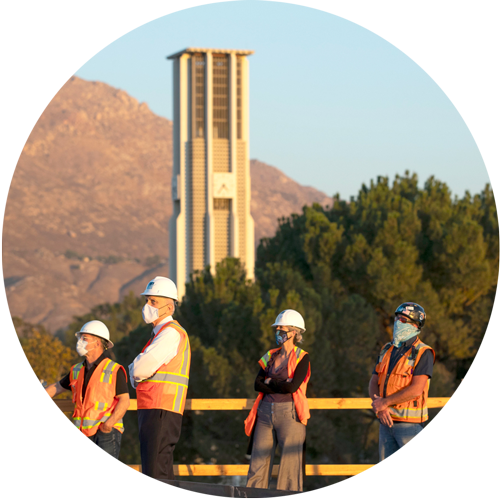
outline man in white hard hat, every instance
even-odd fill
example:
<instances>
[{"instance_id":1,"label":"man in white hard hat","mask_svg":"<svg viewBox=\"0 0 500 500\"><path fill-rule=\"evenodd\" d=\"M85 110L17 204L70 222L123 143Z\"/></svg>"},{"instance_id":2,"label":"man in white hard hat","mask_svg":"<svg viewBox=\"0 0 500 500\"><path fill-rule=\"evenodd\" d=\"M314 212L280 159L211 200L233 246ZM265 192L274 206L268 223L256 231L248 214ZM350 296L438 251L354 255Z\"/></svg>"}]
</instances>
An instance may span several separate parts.
<instances>
[{"instance_id":1,"label":"man in white hard hat","mask_svg":"<svg viewBox=\"0 0 500 500\"><path fill-rule=\"evenodd\" d=\"M75 408L72 419L78 429L101 448L118 459L124 429L122 420L129 406L129 396L125 369L110 358L108 351L114 345L111 341L108 328L100 321L94 320L84 324L80 331L74 334L77 338L76 350L85 360L73 366L68 374L59 381L45 388L47 392L52 398L65 390L72 390Z\"/></svg>"},{"instance_id":2,"label":"man in white hard hat","mask_svg":"<svg viewBox=\"0 0 500 500\"><path fill-rule=\"evenodd\" d=\"M137 390L137 401L142 472L147 475L156 479L167 480L175 479L173 468L173 452L180 435L188 386L191 355L189 340L186 332L177 321L172 318L178 298L176 285L173 281L165 277L158 276L149 282L144 293L146 303L143 309L143 320L154 327L150 339L142 351L128 367L132 386Z\"/></svg>"}]
</instances>

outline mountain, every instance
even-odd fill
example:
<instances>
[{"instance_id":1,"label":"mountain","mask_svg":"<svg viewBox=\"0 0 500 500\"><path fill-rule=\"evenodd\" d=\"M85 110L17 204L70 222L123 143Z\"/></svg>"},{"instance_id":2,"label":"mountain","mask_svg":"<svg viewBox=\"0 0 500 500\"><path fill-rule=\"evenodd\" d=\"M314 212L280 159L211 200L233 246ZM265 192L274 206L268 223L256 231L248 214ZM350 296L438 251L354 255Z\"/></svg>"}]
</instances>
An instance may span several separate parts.
<instances>
[{"instance_id":1,"label":"mountain","mask_svg":"<svg viewBox=\"0 0 500 500\"><path fill-rule=\"evenodd\" d=\"M3 230L3 272L11 314L32 323L41 323L52 331L65 327L74 315L83 314L96 304L117 301L130 290L140 294L147 279L157 274L168 275L168 222L172 212L171 189L172 155L172 122L153 113L145 103L140 103L125 92L100 82L90 82L73 76L61 89L47 107L28 138L15 171L7 201ZM303 205L315 202L328 205L330 198L320 191L299 185L276 168L256 160L251 160L252 193L251 211L255 221L256 241L275 232L278 218L300 211Z\"/></svg>"}]
</instances>

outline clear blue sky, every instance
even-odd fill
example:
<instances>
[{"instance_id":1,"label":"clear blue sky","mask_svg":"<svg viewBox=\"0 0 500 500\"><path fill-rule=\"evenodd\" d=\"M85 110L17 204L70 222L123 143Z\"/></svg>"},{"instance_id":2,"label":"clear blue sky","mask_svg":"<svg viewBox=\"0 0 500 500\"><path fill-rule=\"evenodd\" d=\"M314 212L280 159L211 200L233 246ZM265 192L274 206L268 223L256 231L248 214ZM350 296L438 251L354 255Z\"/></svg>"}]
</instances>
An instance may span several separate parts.
<instances>
[{"instance_id":1,"label":"clear blue sky","mask_svg":"<svg viewBox=\"0 0 500 500\"><path fill-rule=\"evenodd\" d=\"M378 36L355 24L325 12L289 4L253 1L213 4L186 10L160 18L125 35L99 52L75 74L81 78L102 81L126 91L160 115L172 119L172 62L165 60L166 56L190 46L256 50L250 59L250 156L277 167L301 184L313 186L330 195L338 192L343 199L355 195L363 182L368 183L379 175L403 174L406 169L417 173L422 184L431 175L447 183L455 195L462 196L467 188L474 195L490 180L478 149L467 127L452 103L428 75L399 50Z\"/></svg>"}]
</instances>

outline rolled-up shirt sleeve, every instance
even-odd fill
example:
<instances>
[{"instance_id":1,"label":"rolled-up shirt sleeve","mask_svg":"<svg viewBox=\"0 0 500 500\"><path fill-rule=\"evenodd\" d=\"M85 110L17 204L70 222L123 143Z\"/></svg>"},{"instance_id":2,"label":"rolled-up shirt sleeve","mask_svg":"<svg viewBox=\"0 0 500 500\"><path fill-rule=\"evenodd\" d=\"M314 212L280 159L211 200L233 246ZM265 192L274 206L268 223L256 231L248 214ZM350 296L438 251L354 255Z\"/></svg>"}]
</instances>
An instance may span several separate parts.
<instances>
[{"instance_id":1,"label":"rolled-up shirt sleeve","mask_svg":"<svg viewBox=\"0 0 500 500\"><path fill-rule=\"evenodd\" d=\"M160 333L144 351L143 353L139 354L129 366L129 374L132 387L136 388L138 383L149 378L164 364L166 364L174 358L178 350L180 342L180 334L174 328L168 327Z\"/></svg>"}]
</instances>

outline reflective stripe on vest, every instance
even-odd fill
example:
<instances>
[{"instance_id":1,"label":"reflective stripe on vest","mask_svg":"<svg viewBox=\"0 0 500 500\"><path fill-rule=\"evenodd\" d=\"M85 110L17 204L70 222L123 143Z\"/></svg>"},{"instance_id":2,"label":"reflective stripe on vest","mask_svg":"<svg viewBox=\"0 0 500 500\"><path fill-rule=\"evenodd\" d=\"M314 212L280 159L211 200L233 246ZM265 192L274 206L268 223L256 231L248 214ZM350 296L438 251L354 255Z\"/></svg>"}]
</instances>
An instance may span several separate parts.
<instances>
[{"instance_id":1,"label":"reflective stripe on vest","mask_svg":"<svg viewBox=\"0 0 500 500\"><path fill-rule=\"evenodd\" d=\"M270 359L271 355L271 351L270 349L261 359L262 363L264 364L264 368L268 366L267 365Z\"/></svg>"},{"instance_id":2,"label":"reflective stripe on vest","mask_svg":"<svg viewBox=\"0 0 500 500\"><path fill-rule=\"evenodd\" d=\"M406 420L413 419L423 419L423 421L428 419L428 411L427 407L422 408L414 409L407 407L399 409L398 408L390 407L391 417L396 417L400 419Z\"/></svg>"},{"instance_id":3,"label":"reflective stripe on vest","mask_svg":"<svg viewBox=\"0 0 500 500\"><path fill-rule=\"evenodd\" d=\"M100 382L105 383L111 384L112 382L112 376L114 368L118 366L117 363L114 362L110 359L108 359L107 362L104 367L102 373L101 372Z\"/></svg>"},{"instance_id":4,"label":"reflective stripe on vest","mask_svg":"<svg viewBox=\"0 0 500 500\"><path fill-rule=\"evenodd\" d=\"M270 350L263 356L259 362L264 369L266 368L271 357L274 353L281 349L281 347L278 348ZM302 358L302 353L307 354L307 353L297 346L294 346L294 350L298 364Z\"/></svg>"},{"instance_id":5,"label":"reflective stripe on vest","mask_svg":"<svg viewBox=\"0 0 500 500\"><path fill-rule=\"evenodd\" d=\"M378 376L379 394L383 397L387 397L411 385L413 377L414 368L421 358L421 356L426 349L430 349L434 356L434 350L417 338L413 344L397 362L390 374L388 373L391 355L394 347L391 343L385 345L380 354L376 370ZM393 420L411 423L420 423L428 420L428 413L427 402L430 380L427 380L422 394L408 401L390 406L389 411Z\"/></svg>"},{"instance_id":6,"label":"reflective stripe on vest","mask_svg":"<svg viewBox=\"0 0 500 500\"><path fill-rule=\"evenodd\" d=\"M306 396L307 384L310 378L310 365L308 371L304 380L300 387L292 395L298 418L303 425L307 425L307 421L310 417L308 402ZM244 423L246 436L250 436L255 424L257 412L260 402L263 398L264 394L260 392L254 403L250 412ZM294 348L295 364L292 355L289 359L288 366L288 377L293 379L296 367L303 358L308 353L295 345ZM259 361L260 368L265 369L272 355L281 349L281 347L268 351Z\"/></svg>"},{"instance_id":7,"label":"reflective stripe on vest","mask_svg":"<svg viewBox=\"0 0 500 500\"><path fill-rule=\"evenodd\" d=\"M191 355L189 340L187 333L174 319L164 325L142 350L143 353L164 328L171 327L178 331L181 338L179 346L179 351L167 364L163 364L151 377L138 383L137 388L137 404L138 409L163 409L182 414L184 410L189 382L189 374Z\"/></svg>"},{"instance_id":8,"label":"reflective stripe on vest","mask_svg":"<svg viewBox=\"0 0 500 500\"><path fill-rule=\"evenodd\" d=\"M85 417L83 419L83 426L82 423L82 419L78 417L74 418L73 421L75 425L83 430L88 430L99 425L107 420L113 413L106 413L101 419L97 420ZM121 419L113 426L116 427L123 428L123 419Z\"/></svg>"},{"instance_id":9,"label":"reflective stripe on vest","mask_svg":"<svg viewBox=\"0 0 500 500\"><path fill-rule=\"evenodd\" d=\"M74 365L71 371L72 373L72 377L75 381L77 379L81 369L83 368L83 362Z\"/></svg>"},{"instance_id":10,"label":"reflective stripe on vest","mask_svg":"<svg viewBox=\"0 0 500 500\"><path fill-rule=\"evenodd\" d=\"M146 380L150 382L169 383L178 384L183 386L188 387L189 377L184 375L176 374L162 371L158 371L151 377Z\"/></svg>"},{"instance_id":11,"label":"reflective stripe on vest","mask_svg":"<svg viewBox=\"0 0 500 500\"><path fill-rule=\"evenodd\" d=\"M119 369L124 369L119 364L108 358L100 363L96 368L90 379L87 387L85 399L82 401L82 396L84 379L83 362L73 366L70 372L70 382L75 408L72 419L75 426L79 428L85 435L90 436L94 435L97 431L100 424L106 421L112 414L118 400L115 394L114 377ZM113 427L123 432L123 419L115 423Z\"/></svg>"}]
</instances>

